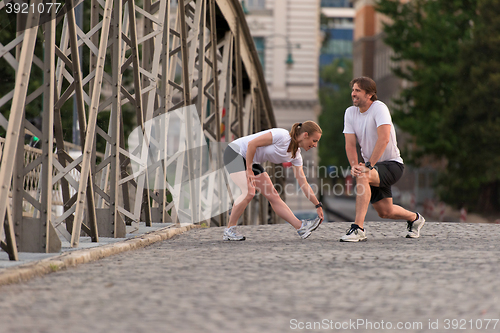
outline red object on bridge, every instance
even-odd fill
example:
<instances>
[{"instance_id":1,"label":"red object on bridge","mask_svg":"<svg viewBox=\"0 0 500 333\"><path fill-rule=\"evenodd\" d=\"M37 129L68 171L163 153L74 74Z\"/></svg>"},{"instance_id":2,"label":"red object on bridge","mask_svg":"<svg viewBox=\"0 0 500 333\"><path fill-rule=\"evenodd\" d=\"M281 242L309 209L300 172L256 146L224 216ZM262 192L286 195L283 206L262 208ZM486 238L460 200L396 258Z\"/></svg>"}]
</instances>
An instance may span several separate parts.
<instances>
[{"instance_id":1,"label":"red object on bridge","mask_svg":"<svg viewBox=\"0 0 500 333\"><path fill-rule=\"evenodd\" d=\"M467 218L467 210L464 208L463 207L460 211L460 222L466 222Z\"/></svg>"},{"instance_id":2,"label":"red object on bridge","mask_svg":"<svg viewBox=\"0 0 500 333\"><path fill-rule=\"evenodd\" d=\"M410 202L410 210L414 211L416 207L416 198L415 194L412 193L411 195Z\"/></svg>"},{"instance_id":3,"label":"red object on bridge","mask_svg":"<svg viewBox=\"0 0 500 333\"><path fill-rule=\"evenodd\" d=\"M426 215L433 216L434 212L434 204L432 200L428 199L426 199L424 203L424 214Z\"/></svg>"},{"instance_id":4,"label":"red object on bridge","mask_svg":"<svg viewBox=\"0 0 500 333\"><path fill-rule=\"evenodd\" d=\"M445 210L445 206L444 203L441 202L439 205L439 221L442 222L444 221Z\"/></svg>"}]
</instances>

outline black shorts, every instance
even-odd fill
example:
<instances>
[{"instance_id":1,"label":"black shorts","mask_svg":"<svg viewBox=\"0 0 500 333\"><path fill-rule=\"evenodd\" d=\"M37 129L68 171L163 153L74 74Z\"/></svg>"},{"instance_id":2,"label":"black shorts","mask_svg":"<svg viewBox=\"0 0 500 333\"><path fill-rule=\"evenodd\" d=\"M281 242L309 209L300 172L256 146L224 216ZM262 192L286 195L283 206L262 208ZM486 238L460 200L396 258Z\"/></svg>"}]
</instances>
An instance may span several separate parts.
<instances>
[{"instance_id":1,"label":"black shorts","mask_svg":"<svg viewBox=\"0 0 500 333\"><path fill-rule=\"evenodd\" d=\"M394 161L385 161L376 163L375 167L379 173L380 183L379 187L374 186L370 186L371 190L371 198L370 202L373 204L385 198L392 198L392 194L391 187L393 185L402 177L404 169L404 165L398 162Z\"/></svg>"},{"instance_id":2,"label":"black shorts","mask_svg":"<svg viewBox=\"0 0 500 333\"><path fill-rule=\"evenodd\" d=\"M229 174L246 170L246 159L244 158L229 146L225 150L223 158L225 167ZM252 166L253 171L256 176L260 174L265 172L264 168L259 164L254 163Z\"/></svg>"}]
</instances>

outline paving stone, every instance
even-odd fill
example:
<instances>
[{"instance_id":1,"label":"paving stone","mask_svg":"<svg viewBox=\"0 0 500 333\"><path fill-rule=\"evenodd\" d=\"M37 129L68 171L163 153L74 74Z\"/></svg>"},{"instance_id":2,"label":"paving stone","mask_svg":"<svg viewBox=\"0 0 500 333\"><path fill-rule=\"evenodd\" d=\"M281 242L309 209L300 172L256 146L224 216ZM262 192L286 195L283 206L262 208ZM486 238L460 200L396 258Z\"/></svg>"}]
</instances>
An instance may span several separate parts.
<instances>
[{"instance_id":1,"label":"paving stone","mask_svg":"<svg viewBox=\"0 0 500 333\"><path fill-rule=\"evenodd\" d=\"M445 332L445 319L466 319L468 327L467 332L500 331L500 322L493 329L470 329L469 320L500 319L500 225L445 223L426 223L420 239L405 239L406 224L399 222L367 222L366 226L368 241L361 243L342 243L338 241L351 223L324 223L306 240L300 239L290 225L244 226L239 228L248 238L243 242L222 242L222 228L195 229L166 241L139 250L127 252L58 272L20 284L0 287L0 332L275 332L302 331L293 327L293 323L321 323L310 332L336 331L334 326L325 327L325 323L344 323L362 320L377 323L422 323L421 327L401 330L407 332ZM429 329L429 321L439 321L439 330ZM359 326L355 331L377 331L367 326Z\"/></svg>"}]
</instances>

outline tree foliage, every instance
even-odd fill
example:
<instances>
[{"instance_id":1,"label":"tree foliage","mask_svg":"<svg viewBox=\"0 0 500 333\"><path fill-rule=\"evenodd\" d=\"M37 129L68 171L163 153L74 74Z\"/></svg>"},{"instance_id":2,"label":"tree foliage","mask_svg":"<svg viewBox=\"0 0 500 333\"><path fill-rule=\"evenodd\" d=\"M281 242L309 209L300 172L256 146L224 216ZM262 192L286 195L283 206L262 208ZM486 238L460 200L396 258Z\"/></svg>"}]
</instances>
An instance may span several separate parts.
<instances>
[{"instance_id":1,"label":"tree foliage","mask_svg":"<svg viewBox=\"0 0 500 333\"><path fill-rule=\"evenodd\" d=\"M500 50L500 24L495 20L500 13L500 0L413 0L405 3L395 0L378 0L377 10L390 18L392 22L384 26L386 44L392 47L395 53L394 59L400 64L394 71L396 75L410 82L396 101L394 119L401 129L413 136L415 146L409 160L416 165L421 156L430 156L447 161L447 168L439 178L439 192L443 200L456 205L464 205L478 209L493 209L500 175L498 154L493 153L500 142L499 99L497 93L500 83L500 63L496 56Z\"/></svg>"},{"instance_id":2,"label":"tree foliage","mask_svg":"<svg viewBox=\"0 0 500 333\"><path fill-rule=\"evenodd\" d=\"M448 170L442 182L450 189L443 193L448 200L475 204L480 211L489 211L500 210L500 156L499 152L500 138L500 86L500 61L498 57L500 53L500 0L478 0L477 14L472 30L472 39L463 44L459 63L456 96L445 125L455 130L457 139L455 154L448 157L449 163Z\"/></svg>"},{"instance_id":3,"label":"tree foliage","mask_svg":"<svg viewBox=\"0 0 500 333\"><path fill-rule=\"evenodd\" d=\"M332 64L322 67L320 72L320 76L322 83L319 93L320 102L322 107L322 113L319 118L319 124L323 131L322 138L319 145L319 153L321 164L326 166L347 167L349 166L345 151L345 144L343 132L344 121L343 121L346 108L352 105L351 96L351 91L349 83L352 78L352 60L336 59Z\"/></svg>"}]
</instances>

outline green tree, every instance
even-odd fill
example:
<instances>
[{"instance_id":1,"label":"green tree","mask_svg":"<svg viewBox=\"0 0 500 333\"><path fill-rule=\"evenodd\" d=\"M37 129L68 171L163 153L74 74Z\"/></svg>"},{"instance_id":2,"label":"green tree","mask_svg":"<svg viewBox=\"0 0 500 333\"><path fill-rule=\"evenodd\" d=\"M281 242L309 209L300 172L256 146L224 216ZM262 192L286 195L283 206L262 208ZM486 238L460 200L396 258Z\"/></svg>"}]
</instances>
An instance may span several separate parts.
<instances>
[{"instance_id":1,"label":"green tree","mask_svg":"<svg viewBox=\"0 0 500 333\"><path fill-rule=\"evenodd\" d=\"M500 0L478 0L477 14L472 29L472 40L468 41L462 45L458 74L456 96L445 125L456 132L456 140L452 142L456 148L455 154L448 156L449 165L446 173L441 180L446 189L442 196L450 201L460 202L484 212L500 211L500 154L498 154L500 141L500 98L498 94L500 90L500 62L497 57L500 52Z\"/></svg>"},{"instance_id":2,"label":"green tree","mask_svg":"<svg viewBox=\"0 0 500 333\"><path fill-rule=\"evenodd\" d=\"M319 118L319 124L323 131L322 138L318 147L321 164L326 166L347 167L349 166L345 151L345 142L343 132L344 121L343 121L346 108L352 105L351 94L351 90L349 84L352 77L352 60L338 59L331 64L321 67L320 76L322 82L322 86L319 90L319 96L322 109L322 112Z\"/></svg>"},{"instance_id":3,"label":"green tree","mask_svg":"<svg viewBox=\"0 0 500 333\"><path fill-rule=\"evenodd\" d=\"M500 139L499 102L496 93L500 87L500 62L496 61L500 43L500 24L494 20L500 13L500 2L492 0L415 0L405 3L395 0L378 0L377 10L390 18L392 22L384 26L385 41L395 52L394 60L400 65L393 72L410 83L396 100L393 118L400 128L414 137L413 148L404 153L412 164L417 164L421 156L430 156L447 161L447 167L439 177L438 192L442 199L457 206L464 205L481 211L499 209L498 199L500 172L498 154L494 153Z\"/></svg>"},{"instance_id":4,"label":"green tree","mask_svg":"<svg viewBox=\"0 0 500 333\"><path fill-rule=\"evenodd\" d=\"M454 131L446 126L446 120L448 107L455 97L458 77L457 67L460 57L460 47L464 41L470 39L471 19L475 18L476 0L415 0L403 3L397 0L379 0L376 9L391 19L393 23L384 25L385 43L393 48L395 55L393 59L400 65L394 69L395 74L411 83L408 88L403 89L394 109L394 120L403 131L413 134L417 148L410 154L404 154L414 162L423 155L432 154L439 158L453 154L455 149L450 138L455 136Z\"/></svg>"}]
</instances>

